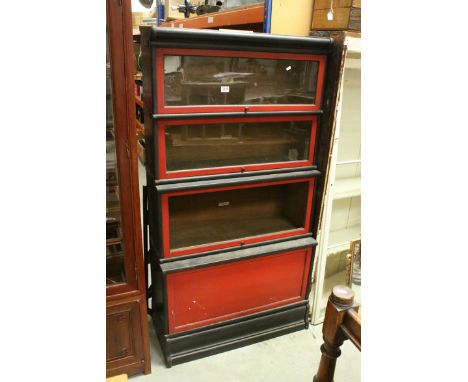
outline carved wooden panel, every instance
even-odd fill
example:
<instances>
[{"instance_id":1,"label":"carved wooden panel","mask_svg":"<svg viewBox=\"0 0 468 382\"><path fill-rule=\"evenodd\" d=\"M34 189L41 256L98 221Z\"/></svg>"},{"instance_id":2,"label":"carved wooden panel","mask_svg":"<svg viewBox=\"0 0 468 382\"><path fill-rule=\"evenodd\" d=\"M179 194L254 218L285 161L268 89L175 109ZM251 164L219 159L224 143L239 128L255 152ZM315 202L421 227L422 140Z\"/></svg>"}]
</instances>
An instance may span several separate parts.
<instances>
[{"instance_id":1,"label":"carved wooden panel","mask_svg":"<svg viewBox=\"0 0 468 382\"><path fill-rule=\"evenodd\" d=\"M138 300L126 303L109 307L107 308L106 321L106 361L108 365L108 370L112 367L118 368L125 364L140 364L143 366L144 353L143 355L142 330L139 312L140 308Z\"/></svg>"},{"instance_id":2,"label":"carved wooden panel","mask_svg":"<svg viewBox=\"0 0 468 382\"><path fill-rule=\"evenodd\" d=\"M132 342L133 333L131 333L131 323L132 319L130 310L126 310L117 313L111 314L107 316L106 329L107 333L113 333L107 337L107 344L106 351L107 349L106 359L107 361L128 355L133 353L133 340Z\"/></svg>"}]
</instances>

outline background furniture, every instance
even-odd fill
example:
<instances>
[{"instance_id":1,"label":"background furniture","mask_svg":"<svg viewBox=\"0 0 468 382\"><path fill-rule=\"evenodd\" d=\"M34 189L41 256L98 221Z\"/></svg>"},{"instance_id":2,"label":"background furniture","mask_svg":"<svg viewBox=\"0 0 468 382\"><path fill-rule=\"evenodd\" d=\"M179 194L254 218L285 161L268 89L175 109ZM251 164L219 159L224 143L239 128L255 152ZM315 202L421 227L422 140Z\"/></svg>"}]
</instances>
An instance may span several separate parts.
<instances>
[{"instance_id":1,"label":"background furniture","mask_svg":"<svg viewBox=\"0 0 468 382\"><path fill-rule=\"evenodd\" d=\"M361 31L361 0L314 0L313 7L311 30L342 30Z\"/></svg>"},{"instance_id":2,"label":"background furniture","mask_svg":"<svg viewBox=\"0 0 468 382\"><path fill-rule=\"evenodd\" d=\"M335 122L332 132L332 139L331 157L326 174L326 185L323 206L317 239L319 243L317 253L313 286L313 292L310 297L312 308L312 315L311 322L316 325L323 321L327 300L333 286L339 284L346 284L346 276L347 256L349 252L351 241L361 238L361 220L360 216L361 196L361 180L360 85L361 64L360 55L360 34L349 32L334 32L325 34L332 37L342 49L342 58L343 64L339 76L339 86L337 106L334 112ZM360 285L354 283L353 287L358 303L360 300Z\"/></svg>"},{"instance_id":3,"label":"background furniture","mask_svg":"<svg viewBox=\"0 0 468 382\"><path fill-rule=\"evenodd\" d=\"M319 171L327 167L331 123L330 112L334 107L339 55L330 39L321 39L170 28L141 27L147 182L144 204L145 240L152 282L149 287L153 322L168 366L230 349L308 327L308 299L316 230L324 184ZM209 91L194 92L194 81L197 87L208 86Z\"/></svg>"},{"instance_id":4,"label":"background furniture","mask_svg":"<svg viewBox=\"0 0 468 382\"><path fill-rule=\"evenodd\" d=\"M108 377L124 373L131 374L151 372L147 328L146 296L140 222L137 161L136 152L133 80L132 76L133 64L130 0L119 1L107 0L107 59L106 72L107 76L106 97L106 227L106 366Z\"/></svg>"},{"instance_id":5,"label":"background furniture","mask_svg":"<svg viewBox=\"0 0 468 382\"><path fill-rule=\"evenodd\" d=\"M323 334L324 343L321 347L322 355L317 374L314 377L313 382L333 382L334 373L337 359L341 354L340 347L347 338L361 351L361 325L360 308L354 302L354 292L348 286L338 285L333 288L327 304L325 318L322 330Z\"/></svg>"},{"instance_id":6,"label":"background furniture","mask_svg":"<svg viewBox=\"0 0 468 382\"><path fill-rule=\"evenodd\" d=\"M218 12L210 13L202 15L190 14L190 18L184 18L184 15L175 10L168 10L171 6L183 4L183 0L166 0L165 9L165 16L158 26L165 27L199 29L227 29L246 30L276 34L302 36L307 36L311 28L313 0L292 1L288 0L240 1L236 2L228 1L229 8L222 7ZM135 12L134 34L139 35L138 27L141 23L141 16ZM193 5L198 1L192 1Z\"/></svg>"},{"instance_id":7,"label":"background furniture","mask_svg":"<svg viewBox=\"0 0 468 382\"><path fill-rule=\"evenodd\" d=\"M198 16L192 15L187 19L168 21L160 24L161 27L190 28L224 28L252 30L262 33L265 14L264 4L255 4L232 9L224 10L217 12ZM178 3L184 3L182 1Z\"/></svg>"}]
</instances>

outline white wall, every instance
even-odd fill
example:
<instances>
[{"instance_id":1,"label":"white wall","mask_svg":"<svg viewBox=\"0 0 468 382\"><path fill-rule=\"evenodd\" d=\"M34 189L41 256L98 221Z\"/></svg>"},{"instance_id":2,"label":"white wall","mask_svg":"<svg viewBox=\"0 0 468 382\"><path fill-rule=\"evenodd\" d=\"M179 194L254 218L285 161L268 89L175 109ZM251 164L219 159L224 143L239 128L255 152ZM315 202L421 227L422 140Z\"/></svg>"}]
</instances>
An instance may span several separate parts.
<instances>
[{"instance_id":1,"label":"white wall","mask_svg":"<svg viewBox=\"0 0 468 382\"><path fill-rule=\"evenodd\" d=\"M138 1L140 0L131 0L131 4L132 12L149 12L152 10L150 9L146 8ZM156 6L156 0L153 1L152 9Z\"/></svg>"},{"instance_id":2,"label":"white wall","mask_svg":"<svg viewBox=\"0 0 468 382\"><path fill-rule=\"evenodd\" d=\"M307 36L309 35L312 16L313 0L272 0L271 32L273 34L279 34L299 36Z\"/></svg>"}]
</instances>

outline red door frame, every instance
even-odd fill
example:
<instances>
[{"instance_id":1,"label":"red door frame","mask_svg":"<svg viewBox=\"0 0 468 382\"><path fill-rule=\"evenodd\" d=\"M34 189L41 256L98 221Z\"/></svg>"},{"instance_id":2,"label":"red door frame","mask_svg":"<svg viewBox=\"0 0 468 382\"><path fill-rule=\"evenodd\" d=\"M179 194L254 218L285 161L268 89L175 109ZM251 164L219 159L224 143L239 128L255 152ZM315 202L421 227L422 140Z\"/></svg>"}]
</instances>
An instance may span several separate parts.
<instances>
[{"instance_id":1,"label":"red door frame","mask_svg":"<svg viewBox=\"0 0 468 382\"><path fill-rule=\"evenodd\" d=\"M303 178L295 179L234 186L219 187L213 188L173 192L161 194L163 253L163 257L167 258L187 255L202 252L215 250L238 246L299 235L309 232L310 226L310 220L314 190L315 178ZM172 196L185 195L249 188L253 188L283 184L296 183L300 183L306 181L309 185L305 215L304 227L300 228L277 232L273 233L247 237L220 242L216 242L181 248L176 249L171 251L169 244L170 235L169 230L169 221L168 198Z\"/></svg>"},{"instance_id":2,"label":"red door frame","mask_svg":"<svg viewBox=\"0 0 468 382\"><path fill-rule=\"evenodd\" d=\"M307 284L310 268L312 248L303 249L283 252L264 256L241 260L237 262L210 266L181 272L171 273L166 276L167 296L167 304L168 312L174 312L178 297L174 295L173 284L177 282L179 275L187 276L188 273L199 273L205 270L213 267L217 269L229 267L229 266L250 263L255 263L251 266L258 266L259 261L264 262L270 260L284 261L287 262L291 259L288 257L305 253L301 284L301 289L299 295L286 298L279 301L270 302L250 308L246 308L241 306L232 306L232 312L224 315L210 318L178 326L176 326L176 318L174 314L169 313L168 317L169 333L176 333L236 318L301 301L306 298ZM234 277L235 282L239 282L238 278L243 276L236 273ZM261 282L263 273L260 270L259 277L256 281ZM243 302L248 302L249 295L244 297ZM216 288L223 288L219 284ZM282 257L286 257L283 259L278 259ZM268 269L263 267L264 271ZM227 280L228 282L234 280Z\"/></svg>"},{"instance_id":3,"label":"red door frame","mask_svg":"<svg viewBox=\"0 0 468 382\"><path fill-rule=\"evenodd\" d=\"M240 172L275 169L303 167L313 165L314 159L316 135L317 133L317 116L269 116L265 117L238 117L207 119L208 118L198 119L161 120L156 122L158 138L158 150L159 176L162 179L166 179L195 176ZM295 161L281 162L273 162L262 164L238 165L188 170L166 171L166 156L165 131L168 126L187 124L195 125L204 124L247 122L263 122L303 121L311 121L311 129L308 159Z\"/></svg>"},{"instance_id":4,"label":"red door frame","mask_svg":"<svg viewBox=\"0 0 468 382\"><path fill-rule=\"evenodd\" d=\"M286 53L257 52L247 51L223 50L225 51L215 50L181 49L177 48L157 48L156 53L155 71L156 75L157 112L161 114L172 113L221 112L245 112L247 107L249 112L270 111L313 111L320 110L325 71L326 59L325 55L296 54ZM315 104L282 104L250 105L246 104L238 105L210 105L188 106L166 106L164 100L164 55L180 55L230 57L264 58L271 59L290 59L304 61L318 61L319 65L317 75Z\"/></svg>"}]
</instances>

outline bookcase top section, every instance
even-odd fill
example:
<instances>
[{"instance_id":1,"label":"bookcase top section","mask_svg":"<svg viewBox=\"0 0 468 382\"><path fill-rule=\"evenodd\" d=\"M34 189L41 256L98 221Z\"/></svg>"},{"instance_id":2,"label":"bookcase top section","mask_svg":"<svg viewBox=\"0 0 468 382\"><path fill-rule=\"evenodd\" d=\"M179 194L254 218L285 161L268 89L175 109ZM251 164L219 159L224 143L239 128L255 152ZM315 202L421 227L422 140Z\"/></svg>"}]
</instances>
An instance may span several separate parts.
<instances>
[{"instance_id":1,"label":"bookcase top section","mask_svg":"<svg viewBox=\"0 0 468 382\"><path fill-rule=\"evenodd\" d=\"M213 49L234 49L264 51L285 52L290 52L301 51L305 53L329 53L333 45L333 39L329 37L301 37L282 35L275 35L255 32L249 33L234 31L223 31L200 29L173 28L149 26L140 26L140 30L142 35L145 40L149 40L151 45L163 47L167 46L174 47L208 48Z\"/></svg>"}]
</instances>

